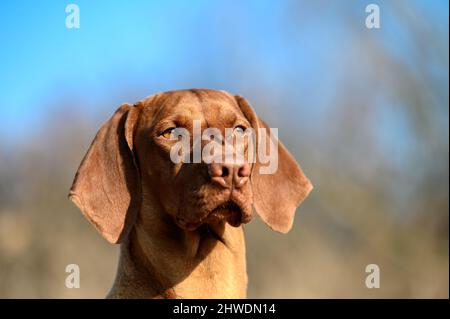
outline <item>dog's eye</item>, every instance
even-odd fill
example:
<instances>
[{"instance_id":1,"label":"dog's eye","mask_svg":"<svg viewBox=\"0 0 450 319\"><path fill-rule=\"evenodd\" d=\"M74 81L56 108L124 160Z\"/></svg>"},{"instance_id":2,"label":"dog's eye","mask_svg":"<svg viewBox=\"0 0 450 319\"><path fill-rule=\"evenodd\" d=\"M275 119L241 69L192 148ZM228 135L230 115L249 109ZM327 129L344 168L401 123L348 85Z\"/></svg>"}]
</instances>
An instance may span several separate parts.
<instances>
[{"instance_id":1,"label":"dog's eye","mask_svg":"<svg viewBox=\"0 0 450 319\"><path fill-rule=\"evenodd\" d=\"M173 128L169 128L163 131L160 135L167 139L171 139L173 132L175 129L175 127L171 127Z\"/></svg>"},{"instance_id":2,"label":"dog's eye","mask_svg":"<svg viewBox=\"0 0 450 319\"><path fill-rule=\"evenodd\" d=\"M240 125L238 127L237 125L234 129L234 134L239 135L243 135L245 132L246 128Z\"/></svg>"}]
</instances>

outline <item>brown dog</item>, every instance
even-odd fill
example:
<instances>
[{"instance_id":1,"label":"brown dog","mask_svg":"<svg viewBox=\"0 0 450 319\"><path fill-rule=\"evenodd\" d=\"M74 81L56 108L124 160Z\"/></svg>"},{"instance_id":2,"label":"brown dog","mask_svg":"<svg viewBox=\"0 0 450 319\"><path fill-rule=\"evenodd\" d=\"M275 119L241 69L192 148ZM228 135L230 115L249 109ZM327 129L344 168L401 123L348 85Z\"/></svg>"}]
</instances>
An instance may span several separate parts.
<instances>
[{"instance_id":1,"label":"brown dog","mask_svg":"<svg viewBox=\"0 0 450 319\"><path fill-rule=\"evenodd\" d=\"M242 298L246 296L247 281L244 236L241 224L250 222L253 207L263 221L274 230L285 233L292 227L295 211L313 187L293 158L282 144L278 142L278 170L272 174L260 174L258 168L262 165L257 159L255 163L174 163L169 156L174 140L169 138L174 128L182 127L191 132L193 120L200 120L201 128L216 127L223 133L225 128L236 128L236 135L246 128L269 130L266 124L259 119L244 98L216 90L197 89L160 93L132 105L124 103L100 129L78 170L69 195L85 216L110 243L121 243L121 253L117 276L108 297L117 298Z\"/></svg>"}]
</instances>

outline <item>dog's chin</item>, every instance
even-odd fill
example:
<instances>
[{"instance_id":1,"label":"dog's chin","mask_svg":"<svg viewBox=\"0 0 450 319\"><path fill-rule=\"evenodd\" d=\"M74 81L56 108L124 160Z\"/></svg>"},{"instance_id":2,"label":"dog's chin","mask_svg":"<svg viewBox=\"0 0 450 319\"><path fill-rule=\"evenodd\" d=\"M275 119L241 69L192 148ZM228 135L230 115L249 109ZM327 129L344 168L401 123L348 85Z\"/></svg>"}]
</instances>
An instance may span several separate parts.
<instances>
[{"instance_id":1,"label":"dog's chin","mask_svg":"<svg viewBox=\"0 0 450 319\"><path fill-rule=\"evenodd\" d=\"M189 231L194 231L204 223L200 221L196 222L189 221L183 218L177 217L175 220L176 223L179 228Z\"/></svg>"},{"instance_id":2,"label":"dog's chin","mask_svg":"<svg viewBox=\"0 0 450 319\"><path fill-rule=\"evenodd\" d=\"M211 211L205 220L205 223L210 224L219 223L223 221L228 222L231 226L236 227L240 226L242 222L243 212L242 208L238 204L233 201L228 201L219 205Z\"/></svg>"},{"instance_id":3,"label":"dog's chin","mask_svg":"<svg viewBox=\"0 0 450 319\"><path fill-rule=\"evenodd\" d=\"M208 213L207 213L205 217L195 221L190 221L181 217L176 218L176 224L181 228L188 231L193 231L197 230L200 226L204 224L213 225L218 224L223 222L227 222L234 227L239 227L241 224L250 222L251 217L247 212L246 214L243 207L235 202L230 200L222 203L218 205Z\"/></svg>"}]
</instances>

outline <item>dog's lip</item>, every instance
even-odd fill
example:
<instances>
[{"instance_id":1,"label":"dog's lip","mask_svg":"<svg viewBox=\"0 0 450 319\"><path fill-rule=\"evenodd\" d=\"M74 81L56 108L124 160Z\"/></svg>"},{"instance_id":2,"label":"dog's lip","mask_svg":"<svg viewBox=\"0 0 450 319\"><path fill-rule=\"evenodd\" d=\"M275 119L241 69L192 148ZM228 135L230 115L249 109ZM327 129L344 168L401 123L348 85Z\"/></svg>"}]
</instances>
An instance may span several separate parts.
<instances>
[{"instance_id":1,"label":"dog's lip","mask_svg":"<svg viewBox=\"0 0 450 319\"><path fill-rule=\"evenodd\" d=\"M227 221L231 226L236 227L240 226L242 223L246 223L250 220L244 212L243 206L237 202L233 200L228 200L219 204L203 217L198 220L194 221L186 219L182 217L176 217L175 220L176 224L181 228L188 231L194 231L198 229L201 225L205 224L214 223L218 221L223 220Z\"/></svg>"},{"instance_id":2,"label":"dog's lip","mask_svg":"<svg viewBox=\"0 0 450 319\"><path fill-rule=\"evenodd\" d=\"M225 218L230 225L236 227L241 224L241 220L243 216L243 208L239 204L232 200L227 201L222 203L216 206L210 213L208 217L212 218L217 217L221 217ZM221 212L224 215L220 216Z\"/></svg>"},{"instance_id":3,"label":"dog's lip","mask_svg":"<svg viewBox=\"0 0 450 319\"><path fill-rule=\"evenodd\" d=\"M235 201L229 200L230 201L226 201L218 205L213 209L211 213L217 212L222 210L229 211L229 210L234 211L242 211L242 210L239 204L238 205Z\"/></svg>"}]
</instances>

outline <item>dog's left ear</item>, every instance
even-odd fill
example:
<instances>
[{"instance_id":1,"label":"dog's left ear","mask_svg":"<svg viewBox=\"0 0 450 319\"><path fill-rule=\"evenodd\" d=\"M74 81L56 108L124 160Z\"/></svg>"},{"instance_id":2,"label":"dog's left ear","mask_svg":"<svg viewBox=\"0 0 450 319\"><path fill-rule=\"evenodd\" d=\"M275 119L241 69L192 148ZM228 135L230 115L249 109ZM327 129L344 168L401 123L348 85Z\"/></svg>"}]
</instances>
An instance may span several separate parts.
<instances>
[{"instance_id":1,"label":"dog's left ear","mask_svg":"<svg viewBox=\"0 0 450 319\"><path fill-rule=\"evenodd\" d=\"M251 177L253 191L254 207L257 213L270 228L281 233L287 233L292 227L296 209L308 195L313 187L311 183L293 157L285 147L270 131L268 125L259 118L246 100L239 96L235 96L237 102L242 112L250 122L256 134L256 162L253 166ZM258 150L265 145L265 151L270 150L271 144L278 145L278 167L275 172L267 174L262 174L260 170L263 166L258 155ZM266 139L261 139L262 131L266 132Z\"/></svg>"}]
</instances>

